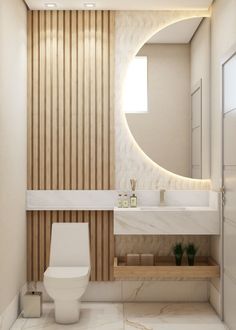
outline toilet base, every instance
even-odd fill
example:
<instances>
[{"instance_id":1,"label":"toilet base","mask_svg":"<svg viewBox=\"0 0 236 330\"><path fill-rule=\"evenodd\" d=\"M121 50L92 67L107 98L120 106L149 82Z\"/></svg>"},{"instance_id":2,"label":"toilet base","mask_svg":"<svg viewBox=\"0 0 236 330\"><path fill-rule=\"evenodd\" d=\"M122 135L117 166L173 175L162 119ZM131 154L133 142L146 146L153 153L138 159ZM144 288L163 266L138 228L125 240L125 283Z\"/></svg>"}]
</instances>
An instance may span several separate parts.
<instances>
[{"instance_id":1,"label":"toilet base","mask_svg":"<svg viewBox=\"0 0 236 330\"><path fill-rule=\"evenodd\" d=\"M55 302L54 300L55 308L55 319L56 323L63 324L69 324L76 323L79 321L80 311L80 301L76 300L71 300L73 301L67 300L56 300Z\"/></svg>"}]
</instances>

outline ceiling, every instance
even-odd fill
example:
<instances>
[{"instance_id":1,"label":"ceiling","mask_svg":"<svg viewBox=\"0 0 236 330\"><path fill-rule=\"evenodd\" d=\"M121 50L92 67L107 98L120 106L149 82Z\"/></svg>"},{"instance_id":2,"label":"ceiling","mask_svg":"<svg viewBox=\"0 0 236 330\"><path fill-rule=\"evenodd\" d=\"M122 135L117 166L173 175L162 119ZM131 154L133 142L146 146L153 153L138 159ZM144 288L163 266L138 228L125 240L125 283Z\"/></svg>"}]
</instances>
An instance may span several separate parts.
<instances>
[{"instance_id":1,"label":"ceiling","mask_svg":"<svg viewBox=\"0 0 236 330\"><path fill-rule=\"evenodd\" d=\"M178 22L167 27L156 34L151 38L149 39L147 43L178 43L176 44L185 43L189 43L191 39L198 27L202 20L202 18L191 18L193 19L188 19Z\"/></svg>"},{"instance_id":2,"label":"ceiling","mask_svg":"<svg viewBox=\"0 0 236 330\"><path fill-rule=\"evenodd\" d=\"M214 0L25 0L26 3L31 10L46 10L45 3L54 3L57 5L56 9L61 10L78 10L85 9L84 3L94 2L96 5L95 9L100 10L173 10L196 9L203 10L208 9L211 4Z\"/></svg>"}]
</instances>

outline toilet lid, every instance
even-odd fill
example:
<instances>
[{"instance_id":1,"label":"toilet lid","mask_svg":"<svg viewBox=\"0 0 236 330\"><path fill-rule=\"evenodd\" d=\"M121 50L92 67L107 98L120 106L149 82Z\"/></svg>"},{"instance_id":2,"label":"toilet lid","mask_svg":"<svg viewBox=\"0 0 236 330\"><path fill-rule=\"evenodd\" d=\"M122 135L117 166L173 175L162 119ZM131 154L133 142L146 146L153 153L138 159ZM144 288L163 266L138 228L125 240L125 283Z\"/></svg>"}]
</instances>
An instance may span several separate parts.
<instances>
[{"instance_id":1,"label":"toilet lid","mask_svg":"<svg viewBox=\"0 0 236 330\"><path fill-rule=\"evenodd\" d=\"M86 266L83 266L79 267L48 267L44 274L46 277L59 278L80 278L88 275L90 271L90 267Z\"/></svg>"}]
</instances>

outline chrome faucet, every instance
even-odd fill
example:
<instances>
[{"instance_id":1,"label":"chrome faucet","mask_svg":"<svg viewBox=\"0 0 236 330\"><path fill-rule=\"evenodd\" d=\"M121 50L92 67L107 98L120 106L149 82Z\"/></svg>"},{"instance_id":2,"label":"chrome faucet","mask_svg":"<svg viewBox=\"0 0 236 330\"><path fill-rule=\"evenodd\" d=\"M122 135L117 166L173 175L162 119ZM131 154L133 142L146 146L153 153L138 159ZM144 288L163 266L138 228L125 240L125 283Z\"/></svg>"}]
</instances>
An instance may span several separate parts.
<instances>
[{"instance_id":1,"label":"chrome faucet","mask_svg":"<svg viewBox=\"0 0 236 330\"><path fill-rule=\"evenodd\" d=\"M160 204L158 205L163 206L165 205L165 191L167 190L163 189L160 189Z\"/></svg>"}]
</instances>

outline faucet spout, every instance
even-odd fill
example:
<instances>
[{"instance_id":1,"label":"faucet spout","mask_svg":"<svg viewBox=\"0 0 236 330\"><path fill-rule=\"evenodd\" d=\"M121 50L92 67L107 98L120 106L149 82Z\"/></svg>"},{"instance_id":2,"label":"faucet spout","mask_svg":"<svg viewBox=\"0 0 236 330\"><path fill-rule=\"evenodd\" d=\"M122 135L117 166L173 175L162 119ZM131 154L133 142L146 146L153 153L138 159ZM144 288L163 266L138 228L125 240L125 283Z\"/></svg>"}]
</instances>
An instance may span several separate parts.
<instances>
[{"instance_id":1,"label":"faucet spout","mask_svg":"<svg viewBox=\"0 0 236 330\"><path fill-rule=\"evenodd\" d=\"M164 206L165 204L165 194L166 190L165 189L161 189L160 192L160 206Z\"/></svg>"}]
</instances>

